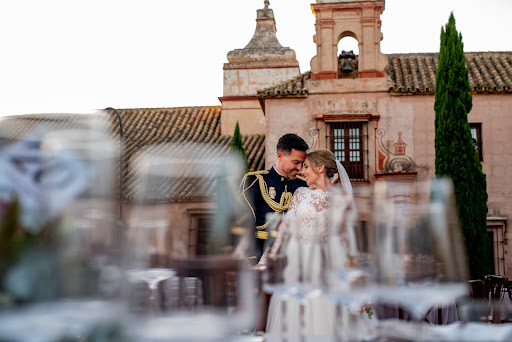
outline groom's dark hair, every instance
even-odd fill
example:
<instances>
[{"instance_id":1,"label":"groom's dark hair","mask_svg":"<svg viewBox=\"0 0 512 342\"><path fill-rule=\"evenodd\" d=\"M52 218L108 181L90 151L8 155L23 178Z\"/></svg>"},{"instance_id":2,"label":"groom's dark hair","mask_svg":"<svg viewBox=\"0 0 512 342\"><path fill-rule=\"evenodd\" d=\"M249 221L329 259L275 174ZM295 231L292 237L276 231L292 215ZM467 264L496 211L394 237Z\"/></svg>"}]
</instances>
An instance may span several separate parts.
<instances>
[{"instance_id":1,"label":"groom's dark hair","mask_svg":"<svg viewBox=\"0 0 512 342\"><path fill-rule=\"evenodd\" d=\"M277 146L277 152L283 152L289 155L293 149L301 151L307 151L309 148L308 144L299 136L295 134L290 133L282 136L279 140Z\"/></svg>"}]
</instances>

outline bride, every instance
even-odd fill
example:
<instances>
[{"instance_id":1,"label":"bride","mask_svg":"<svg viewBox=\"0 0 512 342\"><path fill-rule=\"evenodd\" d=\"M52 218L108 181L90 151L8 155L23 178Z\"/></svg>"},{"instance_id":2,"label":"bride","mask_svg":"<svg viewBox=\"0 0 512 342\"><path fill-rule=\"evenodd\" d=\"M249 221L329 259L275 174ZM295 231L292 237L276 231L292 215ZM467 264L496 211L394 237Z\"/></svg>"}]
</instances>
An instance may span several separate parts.
<instances>
[{"instance_id":1,"label":"bride","mask_svg":"<svg viewBox=\"0 0 512 342\"><path fill-rule=\"evenodd\" d=\"M330 150L324 149L318 149L307 154L303 169L302 176L306 178L309 188L304 187L298 188L294 194L288 211L284 217L274 243L260 260L260 264L266 264L266 259L276 255L281 247L287 242L286 255L287 263L283 271L284 282L290 284L307 281L311 284L321 283L321 269L322 249L326 247L328 234L327 228L329 219L333 215L327 215L336 197L335 210L342 215L346 213L345 209L354 208L351 185L346 171ZM324 294L318 293L301 302L296 297L281 297L277 294L272 295L268 312L266 333L279 333L283 326L283 312L286 317L286 331L291 334L299 334L302 330L308 335L332 335L334 328L336 315L335 306ZM301 330L301 304L304 304L302 317L305 327ZM282 237L287 234L288 239ZM294 239L295 245L291 246Z\"/></svg>"}]
</instances>

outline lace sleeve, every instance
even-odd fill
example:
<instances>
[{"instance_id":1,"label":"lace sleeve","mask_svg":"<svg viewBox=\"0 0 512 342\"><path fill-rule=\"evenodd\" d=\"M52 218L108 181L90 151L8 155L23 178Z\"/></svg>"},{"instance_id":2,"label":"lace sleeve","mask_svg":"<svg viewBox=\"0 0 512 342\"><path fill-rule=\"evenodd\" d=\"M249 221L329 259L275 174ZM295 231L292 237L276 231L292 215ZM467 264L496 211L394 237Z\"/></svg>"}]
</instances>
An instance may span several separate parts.
<instances>
[{"instance_id":1,"label":"lace sleeve","mask_svg":"<svg viewBox=\"0 0 512 342\"><path fill-rule=\"evenodd\" d=\"M304 193L303 188L298 188L295 192L292 198L289 209L285 214L281 223L279 226L277 234L276 239L271 249L270 254L276 254L281 246L283 238L283 236L292 223L296 218L296 209L301 200L304 198Z\"/></svg>"}]
</instances>

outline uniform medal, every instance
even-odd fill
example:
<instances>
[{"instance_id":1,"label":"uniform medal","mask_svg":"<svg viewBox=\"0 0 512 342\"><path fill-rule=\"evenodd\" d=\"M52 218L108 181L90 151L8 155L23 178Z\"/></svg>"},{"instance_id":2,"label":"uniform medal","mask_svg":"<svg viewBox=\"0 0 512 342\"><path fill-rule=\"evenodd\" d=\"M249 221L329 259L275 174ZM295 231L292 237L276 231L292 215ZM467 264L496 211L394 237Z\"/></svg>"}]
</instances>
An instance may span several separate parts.
<instances>
[{"instance_id":1,"label":"uniform medal","mask_svg":"<svg viewBox=\"0 0 512 342\"><path fill-rule=\"evenodd\" d=\"M269 195L271 199L275 199L276 195L276 192L275 187L270 187L269 190Z\"/></svg>"}]
</instances>

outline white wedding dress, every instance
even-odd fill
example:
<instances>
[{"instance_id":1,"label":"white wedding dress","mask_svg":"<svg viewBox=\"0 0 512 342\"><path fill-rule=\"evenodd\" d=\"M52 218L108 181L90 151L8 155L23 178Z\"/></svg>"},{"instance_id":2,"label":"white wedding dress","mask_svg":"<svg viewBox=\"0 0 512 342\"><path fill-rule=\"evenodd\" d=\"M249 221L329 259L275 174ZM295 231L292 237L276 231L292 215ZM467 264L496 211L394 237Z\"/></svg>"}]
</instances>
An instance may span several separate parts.
<instances>
[{"instance_id":1,"label":"white wedding dress","mask_svg":"<svg viewBox=\"0 0 512 342\"><path fill-rule=\"evenodd\" d=\"M315 189L300 187L295 192L289 210L285 215L271 253L276 253L281 248L286 248L280 252L286 254L287 262L283 272L284 282L292 288L296 284L308 285L312 288L318 289L322 281L322 273L326 252L328 234L327 225L327 215L333 193ZM304 301L304 333L308 335L332 335L335 326L336 310L335 304L320 290L309 294L312 295ZM282 301L285 300L286 331L290 334L298 335L301 331L300 302L296 297L290 296L284 297L276 293L272 295L267 316L267 333L273 334L281 332L283 327L283 318ZM284 241L282 237L285 230L289 232L289 238ZM266 253L259 263L265 263ZM345 195L346 201L349 201L349 197Z\"/></svg>"}]
</instances>

